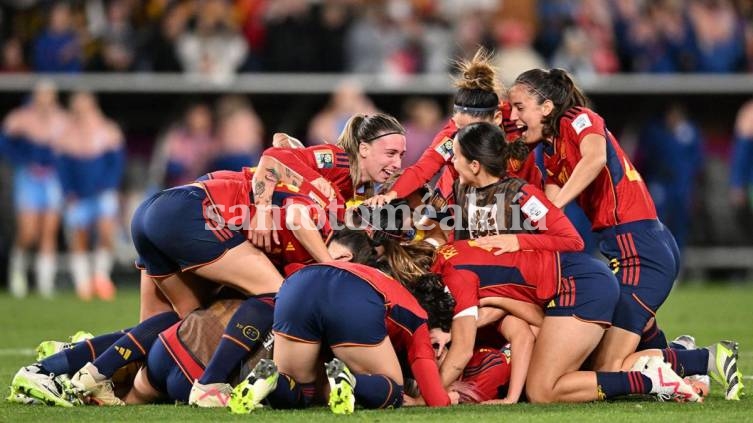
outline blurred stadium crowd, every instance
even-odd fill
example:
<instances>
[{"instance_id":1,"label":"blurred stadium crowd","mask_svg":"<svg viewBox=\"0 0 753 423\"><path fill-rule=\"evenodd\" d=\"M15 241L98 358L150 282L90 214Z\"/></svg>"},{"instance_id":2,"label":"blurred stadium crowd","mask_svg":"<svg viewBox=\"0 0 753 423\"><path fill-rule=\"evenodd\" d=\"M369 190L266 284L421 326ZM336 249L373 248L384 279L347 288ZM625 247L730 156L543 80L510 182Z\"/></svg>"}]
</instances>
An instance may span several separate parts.
<instances>
[{"instance_id":1,"label":"blurred stadium crowd","mask_svg":"<svg viewBox=\"0 0 753 423\"><path fill-rule=\"evenodd\" d=\"M537 67L564 67L580 78L588 75L624 72L699 72L726 73L753 70L753 4L745 0L463 0L78 0L60 1L38 0L5 0L2 7L2 72L188 72L222 80L237 72L383 72L403 74L448 72L448 58L461 56L481 45L498 52L496 64L506 78L513 78L519 71Z\"/></svg>"},{"instance_id":2,"label":"blurred stadium crowd","mask_svg":"<svg viewBox=\"0 0 753 423\"><path fill-rule=\"evenodd\" d=\"M121 72L185 72L219 82L229 81L236 72L357 72L390 74L451 73L453 60L469 55L480 45L496 51L495 64L507 82L528 68L564 67L581 80L593 75L626 72L675 73L732 73L753 71L753 2L741 0L514 0L315 0L77 0L65 1L5 0L0 7L2 52L0 71L39 73ZM346 120L356 113L373 113L381 107L356 84L345 80L324 105L304 99L306 113L292 109L256 110L246 95L228 95L192 100L176 109L166 104L150 117L162 129L146 134L137 125L123 125L126 104L115 110L97 104L96 96L80 93L94 102L77 105L75 92L46 105L75 122L82 108L94 110L96 125L114 125L123 152L124 165L111 168L117 183L90 190L85 194L117 209L112 214L104 213L107 237L90 238L78 232L83 208L70 179L63 179L59 216L64 230L53 228L60 242L45 241L40 233L13 233L15 227L24 228L10 208L0 209L0 275L13 274L13 267L27 268L33 255L19 255L21 251L70 249L69 267L74 279L97 281L96 271L109 274L114 256L125 268L131 265L134 252L129 239L128 219L145 194L189 182L209 171L253 166L274 132L292 129L267 119L272 113L300 122L294 134L308 144L335 141ZM651 117L626 116L619 137L648 184L661 217L682 245L741 245L753 241L753 102L743 105L736 116L725 117L732 125L709 135L697 111L681 100L666 99ZM407 128L408 151L402 167L413 164L446 122L446 98L437 96L401 97L391 110ZM0 154L0 199L17 203L25 188L10 182L21 161ZM96 133L79 137L83 145L88 137L93 150L61 151L80 160L115 149L103 148ZM9 99L4 99L3 135L28 136L10 120ZM50 257L38 253L35 274L49 275ZM11 107L34 106L35 93ZM108 297L107 287L100 282L101 296ZM724 152L707 154L721 143ZM9 256L9 274L2 267ZM117 193L116 205L112 206L112 192ZM80 162L68 161L74 170Z\"/></svg>"}]
</instances>

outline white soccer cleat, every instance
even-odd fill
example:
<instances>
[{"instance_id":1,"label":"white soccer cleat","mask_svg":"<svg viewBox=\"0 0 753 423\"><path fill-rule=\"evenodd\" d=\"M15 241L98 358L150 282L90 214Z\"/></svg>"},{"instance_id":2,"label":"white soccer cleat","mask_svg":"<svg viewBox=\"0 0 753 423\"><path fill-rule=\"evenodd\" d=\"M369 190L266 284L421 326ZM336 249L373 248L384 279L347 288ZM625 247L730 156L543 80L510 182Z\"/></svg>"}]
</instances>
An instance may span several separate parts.
<instances>
[{"instance_id":1,"label":"white soccer cleat","mask_svg":"<svg viewBox=\"0 0 753 423\"><path fill-rule=\"evenodd\" d=\"M702 398L696 393L694 389L672 370L671 365L663 361L662 357L652 356L647 362L645 368L641 373L650 378L652 385L651 393L656 395L660 401L674 400L680 402L701 402Z\"/></svg>"},{"instance_id":2,"label":"white soccer cleat","mask_svg":"<svg viewBox=\"0 0 753 423\"><path fill-rule=\"evenodd\" d=\"M90 362L72 376L70 383L73 390L80 398L89 400L97 405L106 406L121 406L126 404L114 394L113 382L99 373L98 369Z\"/></svg>"},{"instance_id":3,"label":"white soccer cleat","mask_svg":"<svg viewBox=\"0 0 753 423\"><path fill-rule=\"evenodd\" d=\"M354 391L356 383L356 379L342 360L335 358L324 365L330 387L330 391L328 403L331 410L334 414L353 414L355 407L355 396Z\"/></svg>"},{"instance_id":4,"label":"white soccer cleat","mask_svg":"<svg viewBox=\"0 0 753 423\"><path fill-rule=\"evenodd\" d=\"M18 392L14 392L11 388L11 394L5 399L9 402L25 405L44 405L44 402L35 398L26 396L26 395Z\"/></svg>"},{"instance_id":5,"label":"white soccer cleat","mask_svg":"<svg viewBox=\"0 0 753 423\"><path fill-rule=\"evenodd\" d=\"M217 408L226 407L230 398L230 395L233 389L231 385L226 383L222 383L202 384L195 380L189 395L189 405L196 406L203 408Z\"/></svg>"},{"instance_id":6,"label":"white soccer cleat","mask_svg":"<svg viewBox=\"0 0 753 423\"><path fill-rule=\"evenodd\" d=\"M37 401L52 406L71 407L75 404L67 399L64 390L64 385L51 374L44 373L38 365L31 365L22 368L15 374L11 384L11 396L7 399L14 402L31 403Z\"/></svg>"},{"instance_id":7,"label":"white soccer cleat","mask_svg":"<svg viewBox=\"0 0 753 423\"><path fill-rule=\"evenodd\" d=\"M261 359L247 377L233 389L228 405L232 413L237 414L247 414L258 408L262 407L261 403L270 393L276 389L279 373L276 365L273 360L267 359Z\"/></svg>"}]
</instances>

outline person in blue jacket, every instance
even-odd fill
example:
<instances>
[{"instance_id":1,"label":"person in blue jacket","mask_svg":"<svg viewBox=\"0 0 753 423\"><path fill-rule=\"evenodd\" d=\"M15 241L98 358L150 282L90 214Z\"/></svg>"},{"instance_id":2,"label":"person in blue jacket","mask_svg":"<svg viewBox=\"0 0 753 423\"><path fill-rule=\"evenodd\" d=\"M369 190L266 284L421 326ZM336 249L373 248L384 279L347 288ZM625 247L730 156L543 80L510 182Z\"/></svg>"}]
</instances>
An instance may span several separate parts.
<instances>
[{"instance_id":1,"label":"person in blue jacket","mask_svg":"<svg viewBox=\"0 0 753 423\"><path fill-rule=\"evenodd\" d=\"M639 159L637 165L648 186L655 203L658 215L675 236L677 243L682 251L687 242L693 204L694 187L703 168L703 135L699 127L688 115L684 107L678 103L672 103L663 113L646 124L640 134L638 150Z\"/></svg>"},{"instance_id":2,"label":"person in blue jacket","mask_svg":"<svg viewBox=\"0 0 753 423\"><path fill-rule=\"evenodd\" d=\"M37 288L43 297L53 296L57 261L56 256L62 194L58 175L55 168L56 152L60 138L68 123L67 113L58 105L56 86L50 80L41 80L36 85L27 103L13 110L5 117L0 135L2 156L13 168L13 200L16 234L10 256L8 280L10 293L16 297L25 297L28 292L27 269L31 251L35 248L37 252L34 265Z\"/></svg>"},{"instance_id":3,"label":"person in blue jacket","mask_svg":"<svg viewBox=\"0 0 753 423\"><path fill-rule=\"evenodd\" d=\"M123 173L125 156L123 135L118 125L104 116L93 93L80 91L72 94L70 101L71 125L62 137L58 167L66 203L64 218L64 226L68 235L70 267L77 295L84 300L89 300L94 293L103 300L113 300L115 293L115 288L110 276L113 263L113 252L119 207L118 190ZM93 236L96 232L96 243Z\"/></svg>"},{"instance_id":4,"label":"person in blue jacket","mask_svg":"<svg viewBox=\"0 0 753 423\"><path fill-rule=\"evenodd\" d=\"M736 214L741 225L744 229L745 233L744 239L753 239L752 208L753 210L753 100L749 100L739 110L736 121L731 159L730 180L730 203Z\"/></svg>"}]
</instances>

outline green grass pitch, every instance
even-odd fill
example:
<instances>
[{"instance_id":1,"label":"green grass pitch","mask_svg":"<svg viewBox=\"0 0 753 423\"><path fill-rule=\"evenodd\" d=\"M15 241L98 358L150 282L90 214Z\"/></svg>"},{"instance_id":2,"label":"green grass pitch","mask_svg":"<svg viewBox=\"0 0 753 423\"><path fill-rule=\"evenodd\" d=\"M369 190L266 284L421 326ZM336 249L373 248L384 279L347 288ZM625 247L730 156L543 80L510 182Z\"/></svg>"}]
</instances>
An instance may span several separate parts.
<instances>
[{"instance_id":1,"label":"green grass pitch","mask_svg":"<svg viewBox=\"0 0 753 423\"><path fill-rule=\"evenodd\" d=\"M277 422L325 420L398 421L458 421L471 422L490 421L507 423L516 421L597 422L682 422L689 421L718 422L722 421L737 422L753 421L753 392L738 402L724 400L720 395L720 387L713 384L711 397L702 404L682 404L632 400L590 404L537 406L526 404L511 406L466 406L435 410L420 408L380 411L357 410L351 417L335 416L322 408L300 411L284 411L260 410L252 416L234 416L223 410L205 410L173 405L133 406L118 408L83 407L72 409L16 405L4 401L0 403L0 422L37 421L41 422L80 421L110 422L115 421L182 421L273 421ZM0 294L0 379L5 385L3 397L7 396L10 380L17 369L33 360L31 351L39 341L47 339L63 339L78 330L87 330L96 334L133 325L138 317L138 300L136 291L123 291L115 303L80 303L68 294L53 302L34 298L19 301ZM727 337L740 341L740 364L750 393L753 389L753 335L753 285L704 286L683 286L675 290L659 313L660 325L671 339L684 332L694 335L699 345L704 345Z\"/></svg>"}]
</instances>

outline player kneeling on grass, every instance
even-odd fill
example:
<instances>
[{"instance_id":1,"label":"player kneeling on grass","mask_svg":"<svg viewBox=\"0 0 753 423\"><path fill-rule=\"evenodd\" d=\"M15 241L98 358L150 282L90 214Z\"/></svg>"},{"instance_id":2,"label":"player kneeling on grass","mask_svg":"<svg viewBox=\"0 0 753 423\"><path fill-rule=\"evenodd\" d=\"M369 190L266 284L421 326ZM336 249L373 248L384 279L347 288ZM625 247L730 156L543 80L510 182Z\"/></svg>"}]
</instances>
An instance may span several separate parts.
<instances>
[{"instance_id":1,"label":"player kneeling on grass","mask_svg":"<svg viewBox=\"0 0 753 423\"><path fill-rule=\"evenodd\" d=\"M160 333L153 344L149 346L145 362L134 362L118 371L110 384L113 404L141 404L167 401L187 403L193 382L201 377L214 352L223 338L223 329L238 310L242 311L250 335L259 340L256 349L250 351L248 359L243 362L229 375L228 382L234 384L262 358L270 356L271 342L263 342L271 326L272 308L268 302L252 297L245 300L230 298L218 299L207 308L192 312L186 318ZM102 335L73 344L44 342L48 352L59 351L48 356L40 355L38 362L20 369L12 380L10 401L31 404L40 403L66 407L85 404L99 404L90 397L77 391L70 383L69 376L105 352L130 329ZM128 350L121 350L126 354L130 354Z\"/></svg>"},{"instance_id":2,"label":"player kneeling on grass","mask_svg":"<svg viewBox=\"0 0 753 423\"><path fill-rule=\"evenodd\" d=\"M443 388L429 337L427 315L422 306L428 309L430 318L445 321L444 327L449 327L454 303L436 275L425 275L426 269L417 269L413 278L407 279L402 275L399 282L372 266L391 271L385 264L394 262L395 256L409 257L410 246L401 245L396 235L374 229L371 239L365 231L345 229L336 233L329 245L330 254L342 261L308 266L287 278L277 297L273 329L276 334L274 360L260 363L243 383L234 389L229 405L232 412L251 412L264 401L275 408L303 408L309 406L313 400L318 358L323 345L331 347L336 359L325 365L330 385L329 406L337 414L352 414L356 402L367 408L400 407L403 402L403 374L396 352L405 353L425 403L430 406L450 406L451 398ZM377 247L385 252L378 263ZM411 287L412 294L401 282Z\"/></svg>"}]
</instances>

